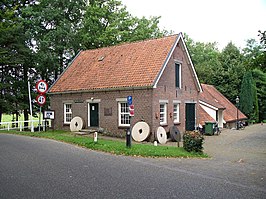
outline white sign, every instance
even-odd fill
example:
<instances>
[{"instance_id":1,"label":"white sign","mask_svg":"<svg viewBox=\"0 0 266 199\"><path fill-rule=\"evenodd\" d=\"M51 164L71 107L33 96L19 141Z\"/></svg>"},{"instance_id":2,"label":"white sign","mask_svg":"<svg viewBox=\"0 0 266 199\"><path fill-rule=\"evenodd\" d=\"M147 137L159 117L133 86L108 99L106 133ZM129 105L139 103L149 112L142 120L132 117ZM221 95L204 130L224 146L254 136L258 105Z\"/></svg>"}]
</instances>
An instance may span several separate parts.
<instances>
[{"instance_id":1,"label":"white sign","mask_svg":"<svg viewBox=\"0 0 266 199\"><path fill-rule=\"evenodd\" d=\"M42 94L46 93L48 89L48 84L43 80L39 80L41 81L38 81L36 85L36 90L37 88L38 93Z\"/></svg>"},{"instance_id":2,"label":"white sign","mask_svg":"<svg viewBox=\"0 0 266 199\"><path fill-rule=\"evenodd\" d=\"M52 110L47 110L45 111L44 112L44 116L43 114L44 119L54 119L55 117L54 111Z\"/></svg>"}]
</instances>

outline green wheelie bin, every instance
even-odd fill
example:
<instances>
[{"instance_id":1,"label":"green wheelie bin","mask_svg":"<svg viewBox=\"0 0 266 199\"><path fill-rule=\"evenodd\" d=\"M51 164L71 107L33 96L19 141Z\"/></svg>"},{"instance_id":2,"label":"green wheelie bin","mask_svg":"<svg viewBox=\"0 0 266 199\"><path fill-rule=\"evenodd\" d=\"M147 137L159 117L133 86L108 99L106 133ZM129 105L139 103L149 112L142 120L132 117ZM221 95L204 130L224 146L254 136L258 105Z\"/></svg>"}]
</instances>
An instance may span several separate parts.
<instances>
[{"instance_id":1,"label":"green wheelie bin","mask_svg":"<svg viewBox=\"0 0 266 199\"><path fill-rule=\"evenodd\" d=\"M213 135L214 133L214 128L215 122L207 121L205 123L205 135Z\"/></svg>"}]
</instances>

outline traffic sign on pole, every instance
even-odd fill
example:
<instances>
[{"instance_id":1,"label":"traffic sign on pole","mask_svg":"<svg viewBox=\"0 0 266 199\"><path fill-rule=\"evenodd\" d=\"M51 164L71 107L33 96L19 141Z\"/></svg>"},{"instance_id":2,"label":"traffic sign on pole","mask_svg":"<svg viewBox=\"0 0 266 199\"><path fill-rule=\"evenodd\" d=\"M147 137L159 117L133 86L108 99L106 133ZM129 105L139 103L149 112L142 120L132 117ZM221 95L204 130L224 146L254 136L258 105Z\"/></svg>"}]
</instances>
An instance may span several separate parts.
<instances>
[{"instance_id":1,"label":"traffic sign on pole","mask_svg":"<svg viewBox=\"0 0 266 199\"><path fill-rule=\"evenodd\" d=\"M37 103L41 106L43 106L46 102L46 97L43 95L38 95L36 98Z\"/></svg>"},{"instance_id":2,"label":"traffic sign on pole","mask_svg":"<svg viewBox=\"0 0 266 199\"><path fill-rule=\"evenodd\" d=\"M134 115L134 105L133 104L129 106L129 116L133 117Z\"/></svg>"},{"instance_id":3,"label":"traffic sign on pole","mask_svg":"<svg viewBox=\"0 0 266 199\"><path fill-rule=\"evenodd\" d=\"M46 93L48 89L48 84L43 80L39 80L41 81L38 81L36 85L36 90L37 88L38 93L43 94L45 94Z\"/></svg>"},{"instance_id":4,"label":"traffic sign on pole","mask_svg":"<svg viewBox=\"0 0 266 199\"><path fill-rule=\"evenodd\" d=\"M127 96L127 103L129 106L132 105L132 96Z\"/></svg>"}]
</instances>

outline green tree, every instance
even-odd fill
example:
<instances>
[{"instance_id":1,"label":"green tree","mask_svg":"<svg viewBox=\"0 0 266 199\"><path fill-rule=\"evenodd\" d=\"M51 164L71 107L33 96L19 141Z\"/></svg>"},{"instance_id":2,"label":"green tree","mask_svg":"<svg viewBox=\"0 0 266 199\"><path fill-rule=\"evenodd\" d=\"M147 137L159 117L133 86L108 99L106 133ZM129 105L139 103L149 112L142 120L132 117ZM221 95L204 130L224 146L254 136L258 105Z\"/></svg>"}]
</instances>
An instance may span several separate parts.
<instances>
[{"instance_id":1,"label":"green tree","mask_svg":"<svg viewBox=\"0 0 266 199\"><path fill-rule=\"evenodd\" d=\"M243 50L244 60L244 64L246 68L246 70L252 70L256 68L266 72L265 57L265 51L262 44L257 42L255 39L251 39L247 40L246 46Z\"/></svg>"},{"instance_id":2,"label":"green tree","mask_svg":"<svg viewBox=\"0 0 266 199\"><path fill-rule=\"evenodd\" d=\"M241 85L241 81L246 70L245 69L243 62L244 57L243 56L238 48L231 42L222 50L219 60L220 61L222 68L221 74L217 74L221 77L219 77L220 81L216 82L215 87L232 102L234 102L237 95L239 95L240 90L239 89Z\"/></svg>"},{"instance_id":3,"label":"green tree","mask_svg":"<svg viewBox=\"0 0 266 199\"><path fill-rule=\"evenodd\" d=\"M259 121L262 121L266 116L265 104L264 102L266 101L265 97L266 93L265 88L266 81L265 77L266 67L266 52L265 54L266 47L265 36L265 32L260 31L259 30L261 39L260 43L255 40L256 39L251 39L247 40L247 42L246 46L243 50L244 58L244 64L246 68L248 71L252 71L252 75L256 85L257 96L258 100L259 114ZM257 112L253 114L257 115Z\"/></svg>"},{"instance_id":4,"label":"green tree","mask_svg":"<svg viewBox=\"0 0 266 199\"><path fill-rule=\"evenodd\" d=\"M216 46L216 43L207 43L195 42L186 35L186 41L191 57L199 78L200 82L209 84L213 85L226 97L232 102L234 102L237 95L239 95L239 90L241 83L242 78L246 70L243 63L244 58L239 49L231 42L220 52Z\"/></svg>"},{"instance_id":5,"label":"green tree","mask_svg":"<svg viewBox=\"0 0 266 199\"><path fill-rule=\"evenodd\" d=\"M133 17L126 9L119 0L90 0L88 5L84 19L83 27L81 31L82 41L82 45L84 49L91 49L103 47L110 46L125 42L129 42L151 38L155 38L160 37L169 32L165 31L161 31L158 27L159 19L161 17L151 17L150 19Z\"/></svg>"},{"instance_id":6,"label":"green tree","mask_svg":"<svg viewBox=\"0 0 266 199\"><path fill-rule=\"evenodd\" d=\"M29 39L25 33L27 28L27 26L23 18L23 9L32 5L35 1L25 0L5 0L1 1L0 8L0 55L1 53L0 64L1 71L0 80L0 89L1 93L0 108L0 121L2 113L12 113L18 116L20 112L20 110L24 110L24 114L26 121L28 117L28 99L27 88L28 74L31 74L30 68L32 59L31 60L32 54L28 44Z\"/></svg>"},{"instance_id":7,"label":"green tree","mask_svg":"<svg viewBox=\"0 0 266 199\"><path fill-rule=\"evenodd\" d=\"M262 47L262 53L259 57L260 64L261 64L259 68L265 73L266 71L266 31L259 31L259 35L258 35L260 38L260 43Z\"/></svg>"},{"instance_id":8,"label":"green tree","mask_svg":"<svg viewBox=\"0 0 266 199\"><path fill-rule=\"evenodd\" d=\"M198 76L201 83L205 83L215 85L221 80L219 74L223 74L223 69L219 59L220 53L217 47L217 43L209 43L195 42L185 34L185 38L186 42L191 58L196 70Z\"/></svg>"},{"instance_id":9,"label":"green tree","mask_svg":"<svg viewBox=\"0 0 266 199\"><path fill-rule=\"evenodd\" d=\"M257 91L258 104L259 108L259 121L261 121L266 120L266 103L265 105L266 99L266 73L264 73L260 70L259 69L255 69L252 71L252 75L254 79Z\"/></svg>"},{"instance_id":10,"label":"green tree","mask_svg":"<svg viewBox=\"0 0 266 199\"><path fill-rule=\"evenodd\" d=\"M260 40L261 44L265 47L263 48L266 48L266 31L262 31L260 30L258 31L259 33L258 37L259 36L260 36Z\"/></svg>"},{"instance_id":11,"label":"green tree","mask_svg":"<svg viewBox=\"0 0 266 199\"><path fill-rule=\"evenodd\" d=\"M39 77L47 81L50 85L63 71L79 50L80 46L79 37L78 32L82 25L82 20L86 3L86 0L73 0L69 1L63 0L40 0L38 4L25 10L25 12L30 19L30 23L31 27L28 32L32 36L31 44L35 52L36 69Z\"/></svg>"},{"instance_id":12,"label":"green tree","mask_svg":"<svg viewBox=\"0 0 266 199\"><path fill-rule=\"evenodd\" d=\"M243 77L242 84L241 83L240 102L240 109L243 113L247 115L249 119L255 120L258 121L258 101L257 94L256 85L253 79L251 70L250 72L249 70Z\"/></svg>"}]
</instances>

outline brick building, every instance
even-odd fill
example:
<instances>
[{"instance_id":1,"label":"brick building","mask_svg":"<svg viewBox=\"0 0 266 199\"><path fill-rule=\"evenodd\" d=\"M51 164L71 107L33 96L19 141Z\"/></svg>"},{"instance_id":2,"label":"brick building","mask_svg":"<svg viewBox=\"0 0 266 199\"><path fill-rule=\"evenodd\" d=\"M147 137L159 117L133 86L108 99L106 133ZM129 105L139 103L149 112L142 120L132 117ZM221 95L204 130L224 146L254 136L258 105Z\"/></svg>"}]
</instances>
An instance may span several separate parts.
<instances>
[{"instance_id":1,"label":"brick building","mask_svg":"<svg viewBox=\"0 0 266 199\"><path fill-rule=\"evenodd\" d=\"M86 128L95 127L100 127L116 136L121 136L130 125L128 105L126 104L127 96L132 96L135 111L135 115L132 121L133 125L137 122L143 120L150 126L151 133L154 134L159 126L163 126L167 132L174 124L181 132L194 129L199 122L198 117L199 95L202 89L198 79L187 49L182 33L179 34L157 39L148 40L92 50L88 50L80 52L69 66L52 86L49 91L51 102L51 109L55 110L55 116L54 125L56 129L69 129L69 125L72 118L76 116L83 118Z\"/></svg>"},{"instance_id":2,"label":"brick building","mask_svg":"<svg viewBox=\"0 0 266 199\"><path fill-rule=\"evenodd\" d=\"M199 120L199 122L202 126L206 124L204 123L207 121L213 122L217 122L219 127L222 128L236 128L236 122L239 121L247 120L247 117L233 104L223 95L216 89L213 85L201 84L203 92L200 93L199 102L199 110L198 108L200 122Z\"/></svg>"}]
</instances>

